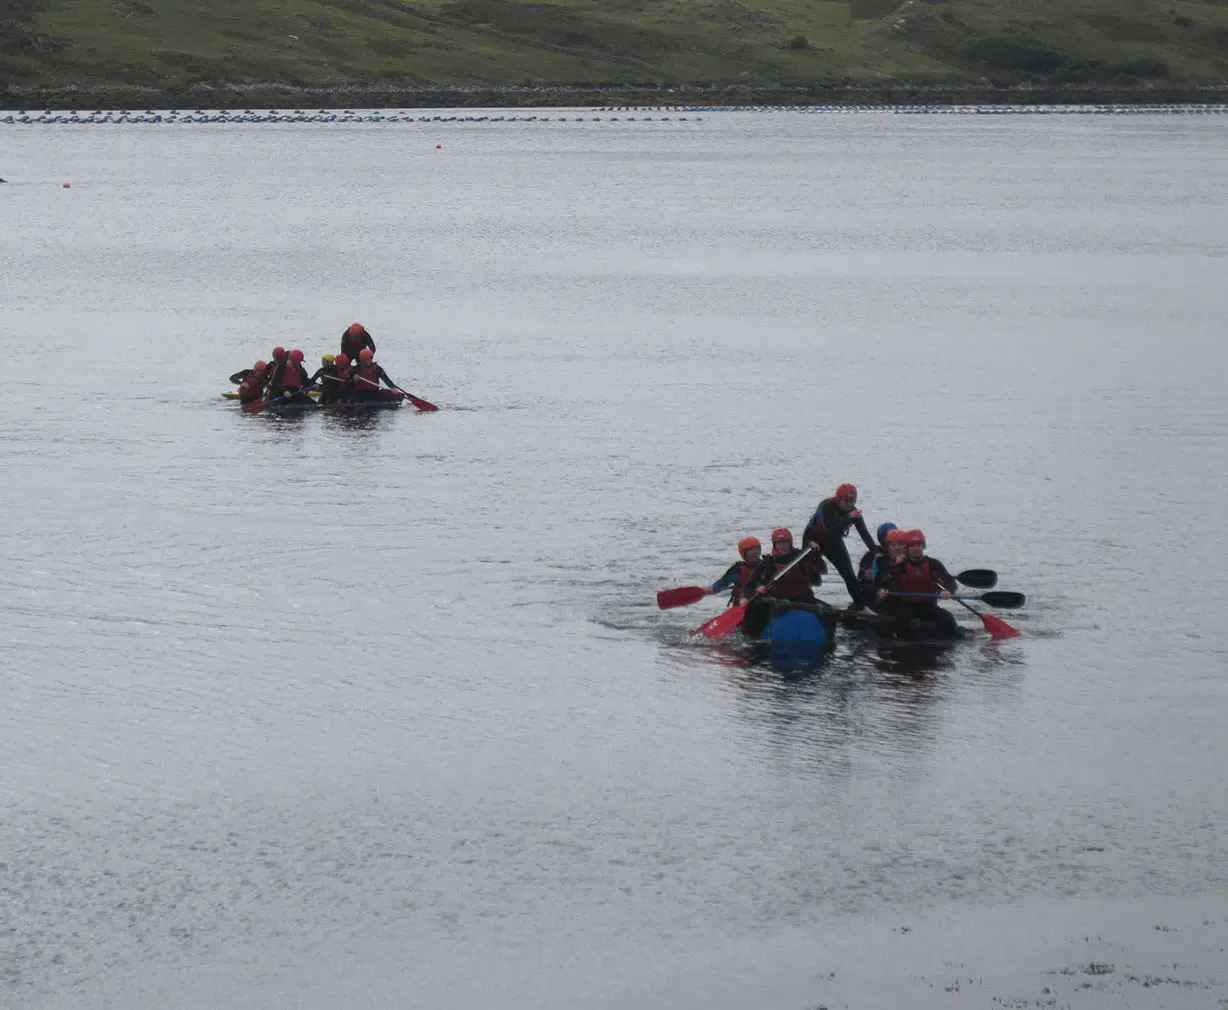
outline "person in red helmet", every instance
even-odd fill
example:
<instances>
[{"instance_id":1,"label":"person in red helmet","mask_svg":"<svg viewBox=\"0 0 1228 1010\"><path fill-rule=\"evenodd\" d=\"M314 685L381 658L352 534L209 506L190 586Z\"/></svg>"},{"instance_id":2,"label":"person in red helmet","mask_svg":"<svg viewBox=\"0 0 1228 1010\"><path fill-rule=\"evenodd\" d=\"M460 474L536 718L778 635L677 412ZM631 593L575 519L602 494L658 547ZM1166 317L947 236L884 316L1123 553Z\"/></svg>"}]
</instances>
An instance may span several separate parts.
<instances>
[{"instance_id":1,"label":"person in red helmet","mask_svg":"<svg viewBox=\"0 0 1228 1010\"><path fill-rule=\"evenodd\" d=\"M949 599L958 587L956 581L939 560L927 556L925 536L920 529L906 531L895 543L902 541L904 552L902 559L891 568L884 585L878 591L878 612L897 617L897 627L903 629L914 628L922 621L936 624L939 637L950 638L962 637L962 633L953 616L938 605L938 599Z\"/></svg>"},{"instance_id":2,"label":"person in red helmet","mask_svg":"<svg viewBox=\"0 0 1228 1010\"><path fill-rule=\"evenodd\" d=\"M238 393L240 402L244 404L254 402L263 399L265 382L269 373L269 365L262 360L255 363L252 369L246 369L235 375L240 376Z\"/></svg>"},{"instance_id":3,"label":"person in red helmet","mask_svg":"<svg viewBox=\"0 0 1228 1010\"><path fill-rule=\"evenodd\" d=\"M851 609L858 610L868 606L868 601L864 597L844 541L851 528L856 528L868 550L877 551L878 547L868 530L861 512L857 507L858 488L845 482L839 486L833 496L821 502L806 527L804 535L805 542L816 542L823 556L832 562L845 584L852 601Z\"/></svg>"},{"instance_id":4,"label":"person in red helmet","mask_svg":"<svg viewBox=\"0 0 1228 1010\"><path fill-rule=\"evenodd\" d=\"M745 589L744 596L752 599L761 594L786 601L804 603L818 603L812 587L821 583L822 577L827 571L827 567L819 553L816 544L810 543L810 553L787 572L783 571L796 560L801 551L795 548L791 531L785 527L774 530L771 537L772 549L771 554L761 562L759 568ZM778 580L777 574L784 572Z\"/></svg>"},{"instance_id":5,"label":"person in red helmet","mask_svg":"<svg viewBox=\"0 0 1228 1010\"><path fill-rule=\"evenodd\" d=\"M362 324L356 322L351 324L343 333L341 339L341 353L345 354L352 362L356 362L363 349L369 349L374 354L376 347L374 340Z\"/></svg>"},{"instance_id":6,"label":"person in red helmet","mask_svg":"<svg viewBox=\"0 0 1228 1010\"><path fill-rule=\"evenodd\" d=\"M718 580L705 590L707 596L729 589L733 590L728 605L733 606L744 602L743 591L756 573L762 560L761 542L753 536L747 536L740 539L737 546L740 560L732 565Z\"/></svg>"},{"instance_id":7,"label":"person in red helmet","mask_svg":"<svg viewBox=\"0 0 1228 1010\"><path fill-rule=\"evenodd\" d=\"M353 396L356 401L397 398L404 395L385 371L374 359L374 352L369 348L365 348L359 353L357 367L353 371ZM387 390L379 387L381 381L387 385Z\"/></svg>"},{"instance_id":8,"label":"person in red helmet","mask_svg":"<svg viewBox=\"0 0 1228 1010\"><path fill-rule=\"evenodd\" d=\"M297 348L288 353L280 364L275 364L268 385L269 398L285 398L287 402L295 402L308 403L312 402L306 391L310 385L310 379L303 364L304 353Z\"/></svg>"}]
</instances>

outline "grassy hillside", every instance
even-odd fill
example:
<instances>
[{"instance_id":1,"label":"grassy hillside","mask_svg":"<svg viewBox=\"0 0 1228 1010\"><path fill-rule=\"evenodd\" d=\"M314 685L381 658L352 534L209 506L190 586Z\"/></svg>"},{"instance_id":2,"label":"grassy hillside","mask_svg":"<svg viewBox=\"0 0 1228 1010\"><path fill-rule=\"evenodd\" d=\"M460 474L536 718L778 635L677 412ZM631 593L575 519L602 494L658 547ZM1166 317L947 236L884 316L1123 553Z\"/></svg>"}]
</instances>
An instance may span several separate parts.
<instances>
[{"instance_id":1,"label":"grassy hillside","mask_svg":"<svg viewBox=\"0 0 1228 1010\"><path fill-rule=\"evenodd\" d=\"M0 86L27 88L122 84L174 90L200 83L373 84L386 86L459 85L736 83L751 87L860 83L1054 83L1228 82L1228 0L634 0L413 0L0 0Z\"/></svg>"}]
</instances>

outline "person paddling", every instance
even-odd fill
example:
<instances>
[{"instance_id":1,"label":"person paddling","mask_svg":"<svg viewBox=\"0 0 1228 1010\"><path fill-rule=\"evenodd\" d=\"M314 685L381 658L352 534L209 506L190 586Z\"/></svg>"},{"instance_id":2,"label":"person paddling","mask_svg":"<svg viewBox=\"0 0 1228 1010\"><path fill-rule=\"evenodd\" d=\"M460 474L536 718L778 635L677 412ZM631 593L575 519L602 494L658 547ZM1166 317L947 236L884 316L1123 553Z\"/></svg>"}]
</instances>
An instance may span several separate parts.
<instances>
[{"instance_id":1,"label":"person paddling","mask_svg":"<svg viewBox=\"0 0 1228 1010\"><path fill-rule=\"evenodd\" d=\"M370 334L362 324L356 322L351 324L343 333L341 340L341 353L345 354L352 361L357 361L362 349L369 349L373 355L377 348Z\"/></svg>"},{"instance_id":2,"label":"person paddling","mask_svg":"<svg viewBox=\"0 0 1228 1010\"><path fill-rule=\"evenodd\" d=\"M343 392L337 371L334 354L323 354L321 361L321 367L310 377L309 386L313 388L318 385L320 389L320 395L317 402L321 404L327 404L336 402L340 400Z\"/></svg>"},{"instance_id":3,"label":"person paddling","mask_svg":"<svg viewBox=\"0 0 1228 1010\"><path fill-rule=\"evenodd\" d=\"M740 539L737 544L740 560L732 565L718 580L705 590L705 595L713 595L727 589L733 590L728 604L733 607L744 602L743 590L755 575L762 561L761 542L751 535Z\"/></svg>"},{"instance_id":4,"label":"person paddling","mask_svg":"<svg viewBox=\"0 0 1228 1010\"><path fill-rule=\"evenodd\" d=\"M772 551L762 562L743 593L749 600L762 595L791 602L818 603L812 587L821 583L823 574L827 572L827 567L819 553L816 544L810 544L811 551L804 559L775 581L776 575L796 560L801 551L794 547L792 533L787 527L774 530L771 537Z\"/></svg>"},{"instance_id":5,"label":"person paddling","mask_svg":"<svg viewBox=\"0 0 1228 1010\"><path fill-rule=\"evenodd\" d=\"M374 352L369 348L364 348L358 355L358 365L353 374L353 394L356 401L368 400L391 399L402 394L395 383L385 371L374 359ZM378 388L381 381L387 385L387 389Z\"/></svg>"},{"instance_id":6,"label":"person paddling","mask_svg":"<svg viewBox=\"0 0 1228 1010\"><path fill-rule=\"evenodd\" d=\"M294 349L287 354L280 366L275 366L269 382L269 398L285 397L287 402L308 403L312 402L306 392L310 380L302 363L304 356L302 350Z\"/></svg>"},{"instance_id":7,"label":"person paddling","mask_svg":"<svg viewBox=\"0 0 1228 1010\"><path fill-rule=\"evenodd\" d=\"M818 543L821 554L831 561L842 578L852 600L852 610L864 609L868 602L862 598L861 589L844 541L850 529L855 527L868 549L874 551L878 547L870 535L860 510L856 507L858 492L854 485L845 482L838 487L834 496L821 502L804 531L804 541Z\"/></svg>"},{"instance_id":8,"label":"person paddling","mask_svg":"<svg viewBox=\"0 0 1228 1010\"><path fill-rule=\"evenodd\" d=\"M939 559L927 557L925 536L921 530L914 529L906 532L902 538L905 554L902 560L892 568L884 586L878 590L879 612L895 616L898 622L929 621L936 625L940 636L954 638L962 634L953 616L938 605L938 599L949 599L957 589L956 581ZM914 596L893 594L918 594Z\"/></svg>"},{"instance_id":9,"label":"person paddling","mask_svg":"<svg viewBox=\"0 0 1228 1010\"><path fill-rule=\"evenodd\" d=\"M246 369L235 375L241 375L238 392L240 403L245 404L255 402L263 399L264 386L269 370L267 363L262 360L256 362L252 369Z\"/></svg>"},{"instance_id":10,"label":"person paddling","mask_svg":"<svg viewBox=\"0 0 1228 1010\"><path fill-rule=\"evenodd\" d=\"M874 572L874 581L867 598L870 602L871 609L883 614L883 601L878 598L879 591L887 588L893 569L905 560L907 531L895 529L887 533L885 539L885 555L877 560Z\"/></svg>"}]
</instances>

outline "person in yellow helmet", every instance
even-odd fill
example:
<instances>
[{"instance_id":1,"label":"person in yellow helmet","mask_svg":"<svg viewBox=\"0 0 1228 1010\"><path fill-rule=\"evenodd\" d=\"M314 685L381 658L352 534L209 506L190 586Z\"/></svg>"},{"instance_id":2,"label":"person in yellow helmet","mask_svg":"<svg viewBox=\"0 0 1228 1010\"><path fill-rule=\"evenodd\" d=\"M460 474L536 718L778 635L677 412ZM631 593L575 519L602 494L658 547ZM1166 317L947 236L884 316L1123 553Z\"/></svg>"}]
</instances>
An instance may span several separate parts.
<instances>
[{"instance_id":1,"label":"person in yellow helmet","mask_svg":"<svg viewBox=\"0 0 1228 1010\"><path fill-rule=\"evenodd\" d=\"M344 382L339 374L333 354L323 354L321 367L312 375L310 384L314 388L318 383L320 390L320 396L318 402L322 404L333 403L340 400L344 391Z\"/></svg>"}]
</instances>

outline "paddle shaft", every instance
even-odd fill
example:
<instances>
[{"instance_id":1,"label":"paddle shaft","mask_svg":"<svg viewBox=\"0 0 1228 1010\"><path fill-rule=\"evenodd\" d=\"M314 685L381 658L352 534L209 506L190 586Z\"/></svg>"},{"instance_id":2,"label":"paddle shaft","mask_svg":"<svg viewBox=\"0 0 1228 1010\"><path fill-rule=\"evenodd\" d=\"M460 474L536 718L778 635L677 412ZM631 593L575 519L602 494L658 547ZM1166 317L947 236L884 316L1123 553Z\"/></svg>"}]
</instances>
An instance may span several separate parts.
<instances>
[{"instance_id":1,"label":"paddle shaft","mask_svg":"<svg viewBox=\"0 0 1228 1010\"><path fill-rule=\"evenodd\" d=\"M760 588L759 593L761 595L771 586L805 558L814 549L810 547L806 547L793 561Z\"/></svg>"}]
</instances>

